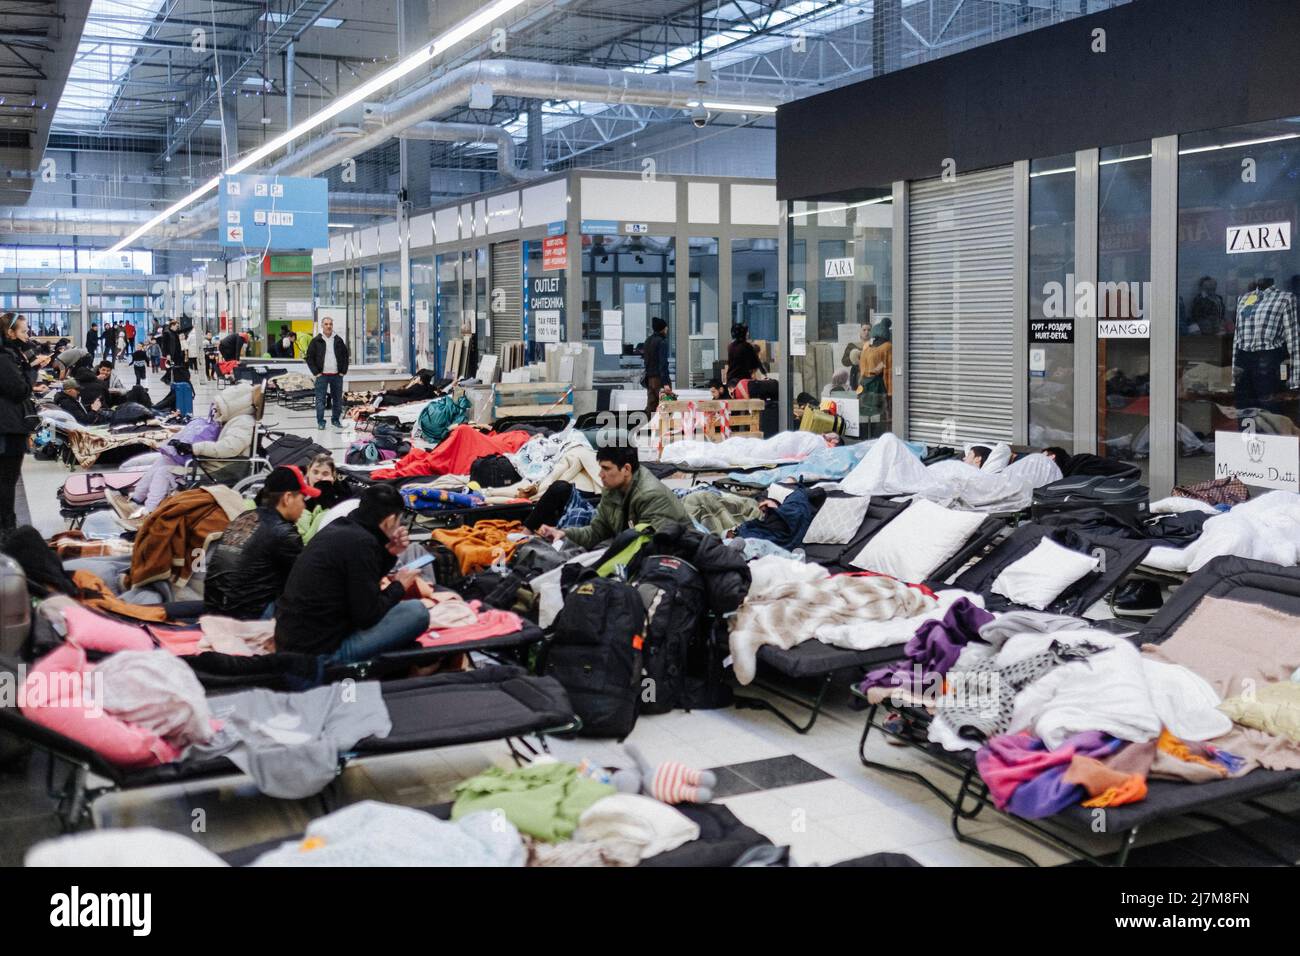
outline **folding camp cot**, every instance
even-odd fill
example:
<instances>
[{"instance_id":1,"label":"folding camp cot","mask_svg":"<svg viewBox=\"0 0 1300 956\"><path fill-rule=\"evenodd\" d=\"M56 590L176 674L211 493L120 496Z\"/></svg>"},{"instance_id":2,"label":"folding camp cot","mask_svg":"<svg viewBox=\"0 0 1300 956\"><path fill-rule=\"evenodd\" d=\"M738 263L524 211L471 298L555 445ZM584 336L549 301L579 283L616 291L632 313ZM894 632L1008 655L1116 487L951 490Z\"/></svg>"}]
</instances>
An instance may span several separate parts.
<instances>
[{"instance_id":1,"label":"folding camp cot","mask_svg":"<svg viewBox=\"0 0 1300 956\"><path fill-rule=\"evenodd\" d=\"M809 711L809 718L802 725L766 699L739 696L735 698L737 708L768 710L799 733L807 733L814 725L837 674L854 671L861 671L897 660L902 656L902 643L861 651L835 647L813 639L786 649L768 645L760 648L757 655L758 664L777 672L794 682L816 681L814 696L800 696L763 679L756 679L754 683L768 692ZM807 560L825 565L833 573L856 570L849 563L878 531L909 506L910 502L873 497L858 531L847 545L803 545ZM1005 522L990 516L984 520L956 553L935 570L928 583L937 587L979 555L1005 530ZM850 497L841 493L832 492L827 496Z\"/></svg>"},{"instance_id":2,"label":"folding camp cot","mask_svg":"<svg viewBox=\"0 0 1300 956\"><path fill-rule=\"evenodd\" d=\"M1235 825L1209 813L1215 808L1232 805L1243 806L1298 828L1300 822L1257 799L1300 784L1300 770L1255 770L1243 776L1198 784L1150 779L1146 798L1139 802L1105 809L1105 834L1118 839L1116 851L1103 855L1079 844L1080 835L1096 834L1097 812L1078 805L1039 821L993 810L1046 843L1057 845L1095 865L1124 866L1143 826L1183 816L1214 824L1256 850L1291 866L1296 860L1283 858ZM917 731L931 719L924 709L887 703L869 705L859 747L859 759L867 767L910 779L926 788L951 808L951 826L956 839L1023 864L1036 865L1027 855L962 832L961 822L974 819L993 802L978 773L973 752L952 753L919 738ZM1300 569L1234 557L1217 557L1189 579L1142 630L1132 629L1127 633L1135 644L1159 644L1171 637L1204 597L1216 597L1260 605L1300 617ZM958 793L950 795L919 771L879 763L866 757L867 738L875 728L927 754L937 768L959 779ZM898 733L874 722L880 708L904 714L913 730ZM867 696L855 687L853 693L864 701Z\"/></svg>"},{"instance_id":3,"label":"folding camp cot","mask_svg":"<svg viewBox=\"0 0 1300 956\"><path fill-rule=\"evenodd\" d=\"M545 747L544 736L577 731L581 725L562 687L552 678L531 676L519 667L499 666L460 673L383 682L382 693L393 727L387 737L362 739L349 753L340 755L338 773L350 765L381 754L410 753L479 742L536 735ZM57 813L64 829L73 829L88 821L95 826L94 802L105 794L225 778L245 777L226 757L172 763L129 771L113 765L89 747L38 724L21 714L16 707L0 707L0 728L50 755L46 789L57 802ZM63 782L56 782L58 764L68 768ZM328 807L328 793L321 801Z\"/></svg>"}]
</instances>

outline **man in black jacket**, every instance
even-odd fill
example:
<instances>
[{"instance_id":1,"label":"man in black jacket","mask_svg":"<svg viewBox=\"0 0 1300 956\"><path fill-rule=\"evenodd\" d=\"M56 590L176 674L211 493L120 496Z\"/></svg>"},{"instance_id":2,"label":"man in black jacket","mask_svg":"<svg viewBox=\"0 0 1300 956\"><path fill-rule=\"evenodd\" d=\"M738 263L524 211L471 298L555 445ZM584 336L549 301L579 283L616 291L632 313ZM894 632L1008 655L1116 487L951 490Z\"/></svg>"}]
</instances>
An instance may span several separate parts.
<instances>
[{"instance_id":1,"label":"man in black jacket","mask_svg":"<svg viewBox=\"0 0 1300 956\"><path fill-rule=\"evenodd\" d=\"M233 361L241 358L248 339L247 333L239 332L232 332L222 338L218 344L218 351L223 361Z\"/></svg>"},{"instance_id":2,"label":"man in black jacket","mask_svg":"<svg viewBox=\"0 0 1300 956\"><path fill-rule=\"evenodd\" d=\"M206 612L244 620L269 619L274 616L275 606L303 549L296 523L303 513L306 499L319 497L320 491L310 486L297 466L280 466L270 472L257 499L257 507L236 517L223 533L208 563L204 591L204 603Z\"/></svg>"},{"instance_id":3,"label":"man in black jacket","mask_svg":"<svg viewBox=\"0 0 1300 956\"><path fill-rule=\"evenodd\" d=\"M62 391L54 399L55 406L73 417L76 422L82 425L94 425L102 423L106 417L102 412L102 399L98 394L88 399L83 399L81 383L74 378L70 378L65 381Z\"/></svg>"},{"instance_id":4,"label":"man in black jacket","mask_svg":"<svg viewBox=\"0 0 1300 956\"><path fill-rule=\"evenodd\" d=\"M318 429L323 430L325 426L324 418L325 398L327 390L330 396L332 424L340 428L343 402L343 381L348 369L350 356L348 347L341 337L334 334L332 318L327 316L320 320L320 332L312 340L308 347L304 359L309 371L315 378L315 407Z\"/></svg>"},{"instance_id":5,"label":"man in black jacket","mask_svg":"<svg viewBox=\"0 0 1300 956\"><path fill-rule=\"evenodd\" d=\"M420 573L409 568L391 572L394 558L410 544L401 522L402 500L395 487L375 484L364 491L356 511L332 522L314 536L293 568L276 609L276 650L318 655L321 666L370 660L383 652L407 647L429 627L428 611L420 600L402 600L407 588ZM380 587L386 575L390 583Z\"/></svg>"}]
</instances>

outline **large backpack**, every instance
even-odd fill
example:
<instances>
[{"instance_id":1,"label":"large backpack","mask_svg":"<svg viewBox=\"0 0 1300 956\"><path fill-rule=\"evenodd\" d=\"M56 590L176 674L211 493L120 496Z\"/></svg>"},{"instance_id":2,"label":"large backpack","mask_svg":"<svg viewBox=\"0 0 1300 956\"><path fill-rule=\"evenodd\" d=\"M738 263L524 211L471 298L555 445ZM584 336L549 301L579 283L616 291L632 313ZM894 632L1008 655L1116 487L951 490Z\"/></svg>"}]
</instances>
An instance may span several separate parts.
<instances>
[{"instance_id":1,"label":"large backpack","mask_svg":"<svg viewBox=\"0 0 1300 956\"><path fill-rule=\"evenodd\" d=\"M583 720L580 735L621 739L630 734L636 723L642 696L642 652L646 621L645 607L637 589L621 581L593 576L580 581L568 593L563 607L556 619L547 651L545 673L556 678L565 687L576 714Z\"/></svg>"},{"instance_id":2,"label":"large backpack","mask_svg":"<svg viewBox=\"0 0 1300 956\"><path fill-rule=\"evenodd\" d=\"M304 470L318 454L331 454L328 449L307 437L287 434L272 442L265 450L265 456L272 467L294 465Z\"/></svg>"},{"instance_id":3,"label":"large backpack","mask_svg":"<svg viewBox=\"0 0 1300 956\"><path fill-rule=\"evenodd\" d=\"M707 598L703 577L693 565L683 559L667 555L653 555L643 558L633 583L646 609L647 621L643 654L644 677L641 710L646 713L664 713L680 707L692 707L692 696L688 681L692 653L702 648L707 636Z\"/></svg>"},{"instance_id":4,"label":"large backpack","mask_svg":"<svg viewBox=\"0 0 1300 956\"><path fill-rule=\"evenodd\" d=\"M446 395L429 402L420 413L417 425L424 440L433 443L441 443L448 435L453 427L468 420L471 404L469 398L464 396L458 399L450 395Z\"/></svg>"}]
</instances>

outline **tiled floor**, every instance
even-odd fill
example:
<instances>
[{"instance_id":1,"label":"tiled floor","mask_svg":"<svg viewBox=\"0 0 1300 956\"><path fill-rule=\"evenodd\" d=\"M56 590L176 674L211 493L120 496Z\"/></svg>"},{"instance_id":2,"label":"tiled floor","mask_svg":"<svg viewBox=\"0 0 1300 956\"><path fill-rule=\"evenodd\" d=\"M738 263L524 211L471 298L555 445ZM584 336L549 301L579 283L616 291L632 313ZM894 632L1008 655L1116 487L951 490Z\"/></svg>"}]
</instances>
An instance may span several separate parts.
<instances>
[{"instance_id":1,"label":"tiled floor","mask_svg":"<svg viewBox=\"0 0 1300 956\"><path fill-rule=\"evenodd\" d=\"M834 695L810 733L799 736L769 712L731 709L641 717L630 739L650 761L676 759L697 767L717 768L720 800L745 822L779 844L790 846L793 860L801 865L823 865L879 851L904 852L925 865L1014 865L1009 861L954 839L948 807L918 783L862 767L856 753L865 715L850 708L847 692ZM167 791L104 798L97 806L100 826L157 826L189 834L218 852L298 834L321 807L314 801L280 801L262 797L247 785L177 787ZM451 748L427 754L385 756L348 769L339 783L343 800L377 799L408 805L427 805L448 800L456 783L491 765L513 766L505 744L495 743ZM16 865L28 845L57 831L44 792L44 762L38 756L24 773L0 773L0 865ZM53 493L68 472L59 463L28 462L24 478L34 524L47 534L62 527ZM1044 865L1062 864L1072 859L1010 825L1005 818L988 812L963 826L978 838L1012 847ZM268 405L265 425L309 434L330 449L343 450L354 437L348 430L315 431L313 412L290 412ZM889 746L875 734L868 742L869 757L882 763L923 770L949 794L955 793L957 783L911 749ZM551 751L562 760L587 757L610 766L629 761L621 746L603 741L553 741ZM1196 833L1200 827L1173 824L1147 828L1139 844L1151 844ZM196 408L205 409L216 389L199 382ZM1276 806L1294 810L1300 801L1270 801Z\"/></svg>"}]
</instances>

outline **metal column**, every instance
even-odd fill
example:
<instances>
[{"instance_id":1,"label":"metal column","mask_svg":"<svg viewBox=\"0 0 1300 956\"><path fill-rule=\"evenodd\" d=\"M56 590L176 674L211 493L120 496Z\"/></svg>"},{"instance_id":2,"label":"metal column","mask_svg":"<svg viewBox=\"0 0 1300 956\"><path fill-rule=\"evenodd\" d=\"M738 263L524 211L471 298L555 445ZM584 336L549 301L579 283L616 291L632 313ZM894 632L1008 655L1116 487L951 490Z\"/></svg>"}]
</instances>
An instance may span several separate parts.
<instances>
[{"instance_id":1,"label":"metal column","mask_svg":"<svg viewBox=\"0 0 1300 956\"><path fill-rule=\"evenodd\" d=\"M1178 227L1178 136L1154 138L1152 146L1151 294L1146 317L1150 323L1150 464L1148 478L1153 498L1165 497L1175 484L1177 453L1175 429L1177 418L1177 259Z\"/></svg>"},{"instance_id":2,"label":"metal column","mask_svg":"<svg viewBox=\"0 0 1300 956\"><path fill-rule=\"evenodd\" d=\"M1074 410L1074 452L1095 453L1097 440L1097 359L1096 314L1074 317L1074 359L1075 381ZM1097 234L1099 171L1099 149L1077 151L1075 159L1075 285L1087 283L1096 290L1098 261L1097 248ZM1073 296L1073 290L1066 290L1069 296Z\"/></svg>"},{"instance_id":3,"label":"metal column","mask_svg":"<svg viewBox=\"0 0 1300 956\"><path fill-rule=\"evenodd\" d=\"M1029 161L1021 160L1013 164L1014 243L1013 344L1012 366L1013 370L1013 411L1012 430L1015 442L1025 444L1028 440L1028 327L1029 181Z\"/></svg>"},{"instance_id":4,"label":"metal column","mask_svg":"<svg viewBox=\"0 0 1300 956\"><path fill-rule=\"evenodd\" d=\"M892 262L893 284L893 403L893 432L902 438L907 439L908 327L908 233L909 227L908 204L908 184L903 181L893 183L893 233ZM809 284L815 286L815 278L810 265Z\"/></svg>"}]
</instances>

